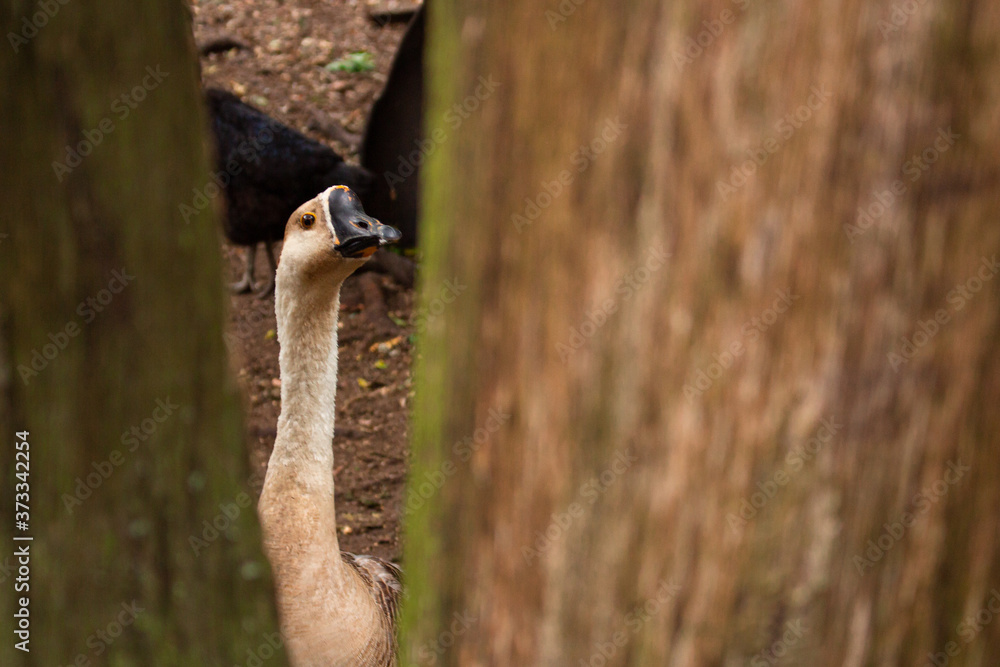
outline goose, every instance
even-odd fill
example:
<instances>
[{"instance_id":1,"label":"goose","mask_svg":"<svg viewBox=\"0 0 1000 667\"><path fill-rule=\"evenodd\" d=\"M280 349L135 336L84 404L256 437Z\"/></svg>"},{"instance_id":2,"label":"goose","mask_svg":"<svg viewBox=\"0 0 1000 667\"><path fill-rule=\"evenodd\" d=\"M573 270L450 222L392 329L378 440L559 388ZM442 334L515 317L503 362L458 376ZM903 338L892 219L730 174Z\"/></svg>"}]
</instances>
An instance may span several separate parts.
<instances>
[{"instance_id":1,"label":"goose","mask_svg":"<svg viewBox=\"0 0 1000 667\"><path fill-rule=\"evenodd\" d=\"M341 553L338 542L334 499L333 446L338 360L337 328L341 283L367 260L379 246L397 242L401 232L366 215L358 197L343 184L325 190L293 212L287 224L276 277L275 308L280 349L281 406L274 449L270 457L258 509L264 540L264 549L273 569L280 624L291 662L296 667L388 667L396 665L395 616L402 589L399 568L373 556Z\"/></svg>"}]
</instances>

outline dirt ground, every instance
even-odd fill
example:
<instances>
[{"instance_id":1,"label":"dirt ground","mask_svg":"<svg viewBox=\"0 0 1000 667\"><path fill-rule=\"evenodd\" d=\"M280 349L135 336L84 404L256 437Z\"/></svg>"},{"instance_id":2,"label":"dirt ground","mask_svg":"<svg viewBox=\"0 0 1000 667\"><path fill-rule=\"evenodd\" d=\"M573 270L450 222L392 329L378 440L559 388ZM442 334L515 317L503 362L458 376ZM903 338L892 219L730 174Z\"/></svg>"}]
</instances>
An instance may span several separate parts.
<instances>
[{"instance_id":1,"label":"dirt ground","mask_svg":"<svg viewBox=\"0 0 1000 667\"><path fill-rule=\"evenodd\" d=\"M230 37L250 47L204 56L201 60L204 85L227 89L282 122L331 147L352 163L358 163L352 135L360 136L370 108L384 84L393 55L406 26L401 23L377 24L368 17L369 9L413 6L409 1L368 3L364 0L237 0L217 1L193 0L196 43L219 37ZM375 331L366 318L357 278L353 275L343 286L339 336L340 352L334 448L337 510L341 549L396 560L400 557L400 518L407 453L408 419L411 383L413 293L385 276L379 276L395 331ZM262 300L252 295L232 296L227 342L245 399L249 456L254 469L263 472L273 445L280 408L278 357L273 296ZM358 50L372 54L376 68L365 73L329 72L324 65ZM239 277L242 257L237 248L222 244L232 282ZM267 275L264 258L258 253L257 276Z\"/></svg>"}]
</instances>

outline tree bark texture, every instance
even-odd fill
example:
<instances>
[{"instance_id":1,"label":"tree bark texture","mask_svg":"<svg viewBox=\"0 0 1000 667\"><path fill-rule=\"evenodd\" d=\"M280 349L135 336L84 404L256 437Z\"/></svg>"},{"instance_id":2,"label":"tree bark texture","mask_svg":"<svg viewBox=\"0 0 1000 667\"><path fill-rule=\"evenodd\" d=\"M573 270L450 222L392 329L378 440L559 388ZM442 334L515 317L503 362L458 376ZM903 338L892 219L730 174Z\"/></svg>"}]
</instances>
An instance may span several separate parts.
<instances>
[{"instance_id":1,"label":"tree bark texture","mask_svg":"<svg viewBox=\"0 0 1000 667\"><path fill-rule=\"evenodd\" d=\"M422 230L424 305L431 308L444 280L458 280L468 290L427 322L418 369L408 531L404 658L412 664L481 665L912 665L945 658L953 665L1000 664L1000 571L997 510L1000 503L997 186L1000 5L984 2L691 2L484 3L437 1L429 14L428 137L437 123L451 130L425 163Z\"/></svg>"},{"instance_id":2,"label":"tree bark texture","mask_svg":"<svg viewBox=\"0 0 1000 667\"><path fill-rule=\"evenodd\" d=\"M0 66L4 83L0 233L0 438L4 442L0 536L4 584L0 662L5 665L246 665L250 652L275 654L266 639L278 639L269 570L261 552L252 491L237 398L222 337L225 314L215 201L185 221L180 205L195 207L195 192L212 194L207 137L188 8L180 2L110 3L16 1L0 10L7 42ZM15 431L30 432L30 524L26 532L14 526L15 478ZM14 578L20 575L11 535L30 535L30 592L13 592ZM30 654L15 649L11 626L21 596L30 596ZM267 664L284 664L280 650Z\"/></svg>"}]
</instances>

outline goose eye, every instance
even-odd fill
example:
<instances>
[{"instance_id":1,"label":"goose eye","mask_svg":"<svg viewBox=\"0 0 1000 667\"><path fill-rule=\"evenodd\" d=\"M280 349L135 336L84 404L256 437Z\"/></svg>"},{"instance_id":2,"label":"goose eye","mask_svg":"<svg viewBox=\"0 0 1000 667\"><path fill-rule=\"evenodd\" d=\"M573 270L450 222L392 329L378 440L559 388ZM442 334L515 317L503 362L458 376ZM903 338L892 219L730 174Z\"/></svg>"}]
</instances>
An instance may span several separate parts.
<instances>
[{"instance_id":1,"label":"goose eye","mask_svg":"<svg viewBox=\"0 0 1000 667\"><path fill-rule=\"evenodd\" d=\"M312 213L307 213L302 215L300 220L303 227L308 228L312 226L315 222L315 217Z\"/></svg>"}]
</instances>

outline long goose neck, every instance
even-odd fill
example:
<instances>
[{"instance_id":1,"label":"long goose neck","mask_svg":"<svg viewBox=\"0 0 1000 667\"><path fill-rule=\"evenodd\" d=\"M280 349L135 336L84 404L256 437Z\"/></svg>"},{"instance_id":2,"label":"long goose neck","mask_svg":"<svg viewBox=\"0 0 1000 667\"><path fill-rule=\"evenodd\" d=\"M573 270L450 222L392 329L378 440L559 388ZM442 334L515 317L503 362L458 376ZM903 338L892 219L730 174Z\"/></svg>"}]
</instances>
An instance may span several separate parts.
<instances>
[{"instance_id":1,"label":"long goose neck","mask_svg":"<svg viewBox=\"0 0 1000 667\"><path fill-rule=\"evenodd\" d=\"M334 506L333 447L338 360L337 327L338 323L340 282L323 289L312 285L306 290L295 276L283 276L279 270L276 292L277 333L280 345L281 407L275 444L269 463L268 474L296 488L317 513L317 519L327 524L328 541L322 546L339 554ZM296 530L291 526L284 526L282 530Z\"/></svg>"}]
</instances>

